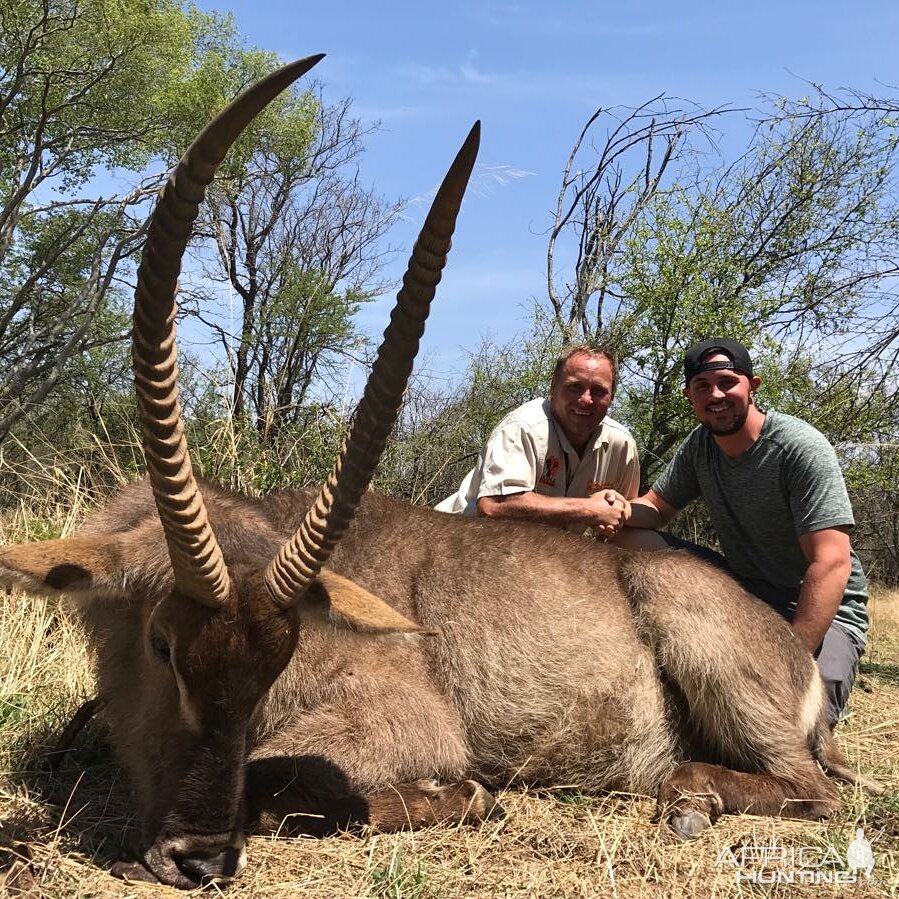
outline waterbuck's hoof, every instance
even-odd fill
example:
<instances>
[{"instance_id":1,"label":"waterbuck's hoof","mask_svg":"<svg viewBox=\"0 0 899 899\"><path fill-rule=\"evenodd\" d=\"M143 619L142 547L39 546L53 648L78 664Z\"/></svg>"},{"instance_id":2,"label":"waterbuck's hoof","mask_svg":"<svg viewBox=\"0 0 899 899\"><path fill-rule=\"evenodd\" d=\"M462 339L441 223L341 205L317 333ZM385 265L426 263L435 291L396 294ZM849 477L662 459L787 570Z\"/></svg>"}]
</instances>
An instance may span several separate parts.
<instances>
[{"instance_id":1,"label":"waterbuck's hoof","mask_svg":"<svg viewBox=\"0 0 899 899\"><path fill-rule=\"evenodd\" d=\"M467 801L468 807L463 819L475 823L502 819L506 812L490 791L481 784L474 780L467 780L463 784L470 797Z\"/></svg>"},{"instance_id":2,"label":"waterbuck's hoof","mask_svg":"<svg viewBox=\"0 0 899 899\"><path fill-rule=\"evenodd\" d=\"M685 841L694 839L712 824L709 815L696 809L689 809L672 814L667 821L669 827L679 838Z\"/></svg>"}]
</instances>

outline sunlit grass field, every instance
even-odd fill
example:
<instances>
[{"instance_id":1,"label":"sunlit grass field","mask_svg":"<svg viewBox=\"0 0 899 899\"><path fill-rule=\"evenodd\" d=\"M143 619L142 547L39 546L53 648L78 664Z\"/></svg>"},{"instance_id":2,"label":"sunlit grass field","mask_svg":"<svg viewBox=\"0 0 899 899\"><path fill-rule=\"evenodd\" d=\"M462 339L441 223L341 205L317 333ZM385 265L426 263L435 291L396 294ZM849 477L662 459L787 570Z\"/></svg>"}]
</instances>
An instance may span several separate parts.
<instances>
[{"instance_id":1,"label":"sunlit grass field","mask_svg":"<svg viewBox=\"0 0 899 899\"><path fill-rule=\"evenodd\" d=\"M414 833L342 835L327 839L249 840L249 868L226 892L233 897L526 897L899 896L899 591L875 590L871 600L872 634L847 719L838 730L841 745L853 763L887 787L883 796L871 797L844 786L842 810L832 821L819 824L743 816L725 818L692 843L681 843L664 827L652 822L653 799L629 795L586 796L564 788L538 794L508 789L499 795L507 817L478 828L432 828ZM88 725L59 771L49 772L46 754L78 705L92 695L91 663L76 621L63 608L11 592L0 601L0 894L40 897L115 897L175 894L167 888L118 881L105 872L132 828L128 789L96 724ZM67 534L84 511L78 500L55 507L23 506L0 521L0 543ZM871 843L876 862L870 880L846 868L847 848L860 826Z\"/></svg>"}]
</instances>

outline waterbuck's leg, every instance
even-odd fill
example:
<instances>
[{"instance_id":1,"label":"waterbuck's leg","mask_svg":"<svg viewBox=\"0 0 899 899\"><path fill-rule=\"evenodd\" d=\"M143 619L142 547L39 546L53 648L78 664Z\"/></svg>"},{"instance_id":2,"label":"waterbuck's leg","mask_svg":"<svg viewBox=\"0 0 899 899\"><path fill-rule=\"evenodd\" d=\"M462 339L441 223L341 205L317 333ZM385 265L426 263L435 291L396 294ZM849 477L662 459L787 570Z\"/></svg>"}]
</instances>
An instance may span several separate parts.
<instances>
[{"instance_id":1,"label":"waterbuck's leg","mask_svg":"<svg viewBox=\"0 0 899 899\"><path fill-rule=\"evenodd\" d=\"M694 809L681 829L696 832L724 811L811 818L824 817L836 808L838 790L819 769L812 752L817 744L824 698L823 687L812 657L777 613L749 594L724 573L682 552L665 552L625 558L621 575L640 635L653 650L658 665L683 696L686 711L681 720L681 733L702 750L702 758L728 766L697 764L681 766L662 787L659 797L662 806L674 804L669 816L676 830L677 808Z\"/></svg>"},{"instance_id":2,"label":"waterbuck's leg","mask_svg":"<svg viewBox=\"0 0 899 899\"><path fill-rule=\"evenodd\" d=\"M337 767L321 757L256 759L247 766L246 788L247 828L250 832L294 836L300 834L322 836L368 823L383 832L421 827L440 823L477 823L502 815L502 809L490 793L475 781L467 780L445 785L426 780L387 786L381 789L353 790Z\"/></svg>"},{"instance_id":3,"label":"waterbuck's leg","mask_svg":"<svg viewBox=\"0 0 899 899\"><path fill-rule=\"evenodd\" d=\"M381 642L352 640L346 643L346 655L331 677L324 697L311 695L307 708L290 708L304 682L296 683L291 692L268 697L273 712L285 705L291 719L253 747L246 768L245 793L249 831L328 833L353 825L370 824L386 831L443 822L481 821L492 813L496 802L481 785L464 779L470 768L468 749L456 709L429 683L425 660L416 645L393 643L388 657ZM315 635L310 633L302 647L306 664L315 665ZM290 671L277 688L283 688L290 679ZM422 778L436 778L444 787Z\"/></svg>"},{"instance_id":4,"label":"waterbuck's leg","mask_svg":"<svg viewBox=\"0 0 899 899\"><path fill-rule=\"evenodd\" d=\"M680 765L661 785L658 795L657 812L682 839L690 839L715 822L719 815L727 813L744 813L817 820L830 816L839 808L839 795L836 786L824 776L814 763L787 779L764 773L747 773L705 763L688 762Z\"/></svg>"}]
</instances>

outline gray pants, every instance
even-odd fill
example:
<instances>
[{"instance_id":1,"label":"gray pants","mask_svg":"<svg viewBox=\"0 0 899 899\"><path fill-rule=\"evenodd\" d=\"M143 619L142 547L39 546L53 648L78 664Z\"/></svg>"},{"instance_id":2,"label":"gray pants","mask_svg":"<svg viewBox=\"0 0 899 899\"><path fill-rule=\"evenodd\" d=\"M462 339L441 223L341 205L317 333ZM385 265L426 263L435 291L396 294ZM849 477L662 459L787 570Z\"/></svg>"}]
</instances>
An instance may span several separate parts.
<instances>
[{"instance_id":1,"label":"gray pants","mask_svg":"<svg viewBox=\"0 0 899 899\"><path fill-rule=\"evenodd\" d=\"M864 644L854 635L834 621L826 633L821 645L814 654L826 691L826 712L829 725L833 728L841 717L857 674L858 662L864 650ZM786 605L792 600L794 604L799 591L794 591L792 596L784 597L784 589L776 586L742 578L731 571L724 556L710 549L664 532L658 533L671 548L687 550L726 571L748 591L765 602L789 621L793 617Z\"/></svg>"},{"instance_id":2,"label":"gray pants","mask_svg":"<svg viewBox=\"0 0 899 899\"><path fill-rule=\"evenodd\" d=\"M857 637L834 621L827 631L821 646L815 655L816 660L825 687L827 700L827 719L832 729L841 717L857 673L858 663L864 649Z\"/></svg>"}]
</instances>

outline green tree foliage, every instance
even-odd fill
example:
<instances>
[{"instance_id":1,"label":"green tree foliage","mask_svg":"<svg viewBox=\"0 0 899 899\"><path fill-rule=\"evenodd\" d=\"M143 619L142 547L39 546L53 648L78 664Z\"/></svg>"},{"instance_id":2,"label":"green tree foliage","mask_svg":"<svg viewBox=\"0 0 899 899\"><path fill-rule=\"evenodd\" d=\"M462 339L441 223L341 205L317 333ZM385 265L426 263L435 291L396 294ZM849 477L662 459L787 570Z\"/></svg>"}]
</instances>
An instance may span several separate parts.
<instances>
[{"instance_id":1,"label":"green tree foliage","mask_svg":"<svg viewBox=\"0 0 899 899\"><path fill-rule=\"evenodd\" d=\"M147 200L158 186L160 175L141 182L140 174L169 140L163 100L171 96L197 59L204 21L170 0L7 0L0 7L0 359L7 374L0 392L0 442L26 413L37 408L58 386L66 367L83 352L95 352L127 334L125 318L116 314L124 294L119 282L142 236Z\"/></svg>"},{"instance_id":2,"label":"green tree foliage","mask_svg":"<svg viewBox=\"0 0 899 899\"><path fill-rule=\"evenodd\" d=\"M832 93L817 84L812 84L809 94L793 102L775 97L768 98L775 111L769 118L771 123L808 121L817 122L835 120L844 123L855 123L861 134L876 134L879 141L895 144L899 122L899 99L888 96L876 96L848 87ZM899 293L879 285L873 300L859 317L859 327L862 338L850 346L850 354L858 364L876 363L885 376L899 364ZM882 261L886 274L896 274L895 258L885 257ZM891 219L894 229L897 223L895 213Z\"/></svg>"},{"instance_id":3,"label":"green tree foliage","mask_svg":"<svg viewBox=\"0 0 899 899\"><path fill-rule=\"evenodd\" d=\"M899 422L888 439L881 442L862 443L846 448L844 455L848 456L846 474L856 518L856 526L853 536L853 542L866 562L870 576L893 586L899 585L899 444L896 439L899 428Z\"/></svg>"},{"instance_id":4,"label":"green tree foliage","mask_svg":"<svg viewBox=\"0 0 899 899\"><path fill-rule=\"evenodd\" d=\"M29 447L40 448L41 466L53 453L104 442L123 451L111 468L125 472L135 459L127 337L134 266L152 199L166 173L202 126L240 91L280 63L275 55L243 47L230 17L201 13L173 0L13 0L0 9L0 355L7 374L0 388L0 442L16 427L21 440L5 456L7 473L32 469ZM366 132L350 114L350 102L324 103L319 85L280 96L253 122L229 153L199 225L182 286L201 285L181 298L212 327L230 367L226 378L216 378L217 362L181 359L195 376L185 386L185 401L194 414L200 466L240 486L305 481L327 470L347 422L327 405L328 382L349 354L362 354L363 343L352 322L359 305L383 287L376 279L382 257L376 247L396 210L360 185L355 168ZM228 284L239 306L236 328L221 317L221 291L210 298L213 282ZM223 408L218 385L226 381L233 391ZM234 419L218 422L225 408L236 413ZM240 456L250 463L242 478Z\"/></svg>"}]
</instances>

